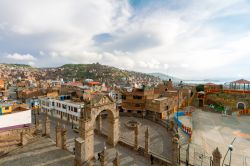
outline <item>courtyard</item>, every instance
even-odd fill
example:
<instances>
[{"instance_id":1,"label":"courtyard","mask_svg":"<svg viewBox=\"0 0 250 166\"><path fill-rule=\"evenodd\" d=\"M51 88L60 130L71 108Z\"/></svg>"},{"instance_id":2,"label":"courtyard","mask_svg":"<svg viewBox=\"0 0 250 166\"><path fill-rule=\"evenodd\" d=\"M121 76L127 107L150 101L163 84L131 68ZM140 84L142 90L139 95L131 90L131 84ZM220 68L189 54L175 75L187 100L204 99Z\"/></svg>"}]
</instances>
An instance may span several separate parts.
<instances>
[{"instance_id":1,"label":"courtyard","mask_svg":"<svg viewBox=\"0 0 250 166\"><path fill-rule=\"evenodd\" d=\"M196 144L202 147L208 155L212 155L213 150L218 147L222 155L222 162L228 148L232 141L236 138L233 144L232 161L231 165L236 166L241 165L245 165L250 164L250 116L243 116L239 117L235 116L222 116L221 114L208 112L204 112L198 109L193 113L193 130L192 143ZM228 164L229 160L229 154L225 159L225 164Z\"/></svg>"},{"instance_id":2,"label":"courtyard","mask_svg":"<svg viewBox=\"0 0 250 166\"><path fill-rule=\"evenodd\" d=\"M126 127L125 124L127 121L132 119L141 123L139 130L139 136L138 143L139 141L139 146L144 147L144 134L147 127L149 128L150 138L150 152L152 152L158 156L165 158L170 160L171 158L172 145L170 132L168 133L165 128L151 121L145 119L130 117L120 117L120 135L121 139L124 139L131 144L134 144L134 131ZM121 164L126 166L135 165L133 166L139 165L137 166L151 165L149 159L144 157L137 152L130 149L119 144L114 148L113 148L106 144L107 149L109 156L109 164L107 165L112 165L112 162L115 157L116 152L118 152L120 156ZM64 121L62 122L67 129L67 149L72 152L74 147L74 138L79 137L79 133L74 132L70 123ZM103 150L104 144L107 140L105 137L95 134L94 139L95 139L94 144L95 155L97 160L97 154ZM55 127L57 123L58 119L49 117L51 118L51 136L52 140L55 140ZM108 131L108 118L103 118L102 133L106 134ZM100 161L96 160L95 165L100 165ZM42 117L44 118L44 115L42 113ZM158 165L155 162L154 165Z\"/></svg>"}]
</instances>

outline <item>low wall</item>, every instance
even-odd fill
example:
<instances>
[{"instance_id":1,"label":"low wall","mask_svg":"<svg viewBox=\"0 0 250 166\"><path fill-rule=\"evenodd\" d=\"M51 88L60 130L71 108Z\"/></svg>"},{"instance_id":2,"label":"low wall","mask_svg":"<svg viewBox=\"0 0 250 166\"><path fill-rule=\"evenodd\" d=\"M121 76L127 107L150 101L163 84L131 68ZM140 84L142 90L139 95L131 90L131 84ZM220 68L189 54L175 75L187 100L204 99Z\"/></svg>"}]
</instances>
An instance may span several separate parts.
<instances>
[{"instance_id":1,"label":"low wall","mask_svg":"<svg viewBox=\"0 0 250 166\"><path fill-rule=\"evenodd\" d=\"M181 122L177 117L178 116L190 116L190 112L187 112L181 111L176 113L175 114L174 119L177 124L182 130L185 134L189 136L190 139L192 136L192 129Z\"/></svg>"},{"instance_id":2,"label":"low wall","mask_svg":"<svg viewBox=\"0 0 250 166\"><path fill-rule=\"evenodd\" d=\"M139 152L137 153L148 158L152 154L154 158L154 161L162 165L167 166L171 166L172 164L173 163L169 160L165 158L164 157L152 152L149 152L149 154L145 154L145 148L140 146L138 146L138 149L135 149L134 147L134 143L129 142L128 140L122 137L120 137L118 143L123 146L124 146L129 149L134 151ZM106 138L108 137L107 134L108 133L100 133L96 130L93 130L97 133Z\"/></svg>"},{"instance_id":3,"label":"low wall","mask_svg":"<svg viewBox=\"0 0 250 166\"><path fill-rule=\"evenodd\" d=\"M247 110L242 110L238 111L237 115L239 116L244 115L249 115L250 117L250 109L245 109Z\"/></svg>"},{"instance_id":4,"label":"low wall","mask_svg":"<svg viewBox=\"0 0 250 166\"><path fill-rule=\"evenodd\" d=\"M138 146L138 149L134 149L134 144L128 141L124 138L120 138L118 143L123 146L125 146L130 149L136 151L141 155L146 157L149 158L151 154L154 158L154 161L162 165L167 166L171 166L172 164L173 163L169 160L165 158L164 157L152 152L149 152L149 154L145 154L145 148L140 146Z\"/></svg>"}]
</instances>

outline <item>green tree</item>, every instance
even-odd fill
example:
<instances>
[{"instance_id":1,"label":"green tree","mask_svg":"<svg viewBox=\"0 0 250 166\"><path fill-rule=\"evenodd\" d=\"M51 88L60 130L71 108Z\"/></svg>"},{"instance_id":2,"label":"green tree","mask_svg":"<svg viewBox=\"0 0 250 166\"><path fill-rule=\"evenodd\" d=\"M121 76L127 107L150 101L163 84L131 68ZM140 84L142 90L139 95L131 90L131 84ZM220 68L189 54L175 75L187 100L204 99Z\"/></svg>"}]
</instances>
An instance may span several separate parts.
<instances>
[{"instance_id":1,"label":"green tree","mask_svg":"<svg viewBox=\"0 0 250 166\"><path fill-rule=\"evenodd\" d=\"M197 92L204 91L204 85L202 84L200 84L196 86L196 90Z\"/></svg>"}]
</instances>

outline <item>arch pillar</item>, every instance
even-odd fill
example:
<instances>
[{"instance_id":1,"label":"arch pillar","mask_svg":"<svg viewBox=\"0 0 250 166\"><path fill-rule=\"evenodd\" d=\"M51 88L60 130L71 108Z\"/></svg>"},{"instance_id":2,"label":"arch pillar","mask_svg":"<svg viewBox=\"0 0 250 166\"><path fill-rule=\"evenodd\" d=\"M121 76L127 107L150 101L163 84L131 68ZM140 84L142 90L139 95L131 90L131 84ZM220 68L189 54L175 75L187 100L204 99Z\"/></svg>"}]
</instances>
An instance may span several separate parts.
<instances>
[{"instance_id":1,"label":"arch pillar","mask_svg":"<svg viewBox=\"0 0 250 166\"><path fill-rule=\"evenodd\" d=\"M92 125L91 121L84 119L86 120L82 120L81 126L82 126L80 133L80 137L84 140L84 144L83 149L84 156L83 160L85 161L89 161L93 159L94 157L94 129Z\"/></svg>"},{"instance_id":2,"label":"arch pillar","mask_svg":"<svg viewBox=\"0 0 250 166\"><path fill-rule=\"evenodd\" d=\"M96 120L97 126L97 131L100 135L101 134L102 126L102 118L101 114L97 116L97 122Z\"/></svg>"},{"instance_id":3,"label":"arch pillar","mask_svg":"<svg viewBox=\"0 0 250 166\"><path fill-rule=\"evenodd\" d=\"M111 118L109 119L110 127L110 133L108 137L108 143L112 146L114 146L118 143L119 139L119 117L114 118L113 119Z\"/></svg>"}]
</instances>

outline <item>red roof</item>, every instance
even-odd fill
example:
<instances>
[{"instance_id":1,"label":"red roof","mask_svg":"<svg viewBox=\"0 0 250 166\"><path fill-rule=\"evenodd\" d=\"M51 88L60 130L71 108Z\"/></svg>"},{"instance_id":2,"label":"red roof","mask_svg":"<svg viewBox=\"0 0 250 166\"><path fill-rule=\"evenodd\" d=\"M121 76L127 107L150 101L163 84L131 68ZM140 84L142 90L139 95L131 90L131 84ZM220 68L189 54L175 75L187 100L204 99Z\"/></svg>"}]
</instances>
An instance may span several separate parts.
<instances>
[{"instance_id":1,"label":"red roof","mask_svg":"<svg viewBox=\"0 0 250 166\"><path fill-rule=\"evenodd\" d=\"M88 83L91 85L100 85L102 83L99 82L95 82L93 81Z\"/></svg>"},{"instance_id":2,"label":"red roof","mask_svg":"<svg viewBox=\"0 0 250 166\"><path fill-rule=\"evenodd\" d=\"M237 80L230 83L233 83L236 84L234 83L239 84L250 84L250 81L243 79L239 79L241 80Z\"/></svg>"},{"instance_id":3,"label":"red roof","mask_svg":"<svg viewBox=\"0 0 250 166\"><path fill-rule=\"evenodd\" d=\"M204 85L211 86L216 86L217 84L212 83L208 83Z\"/></svg>"}]
</instances>

